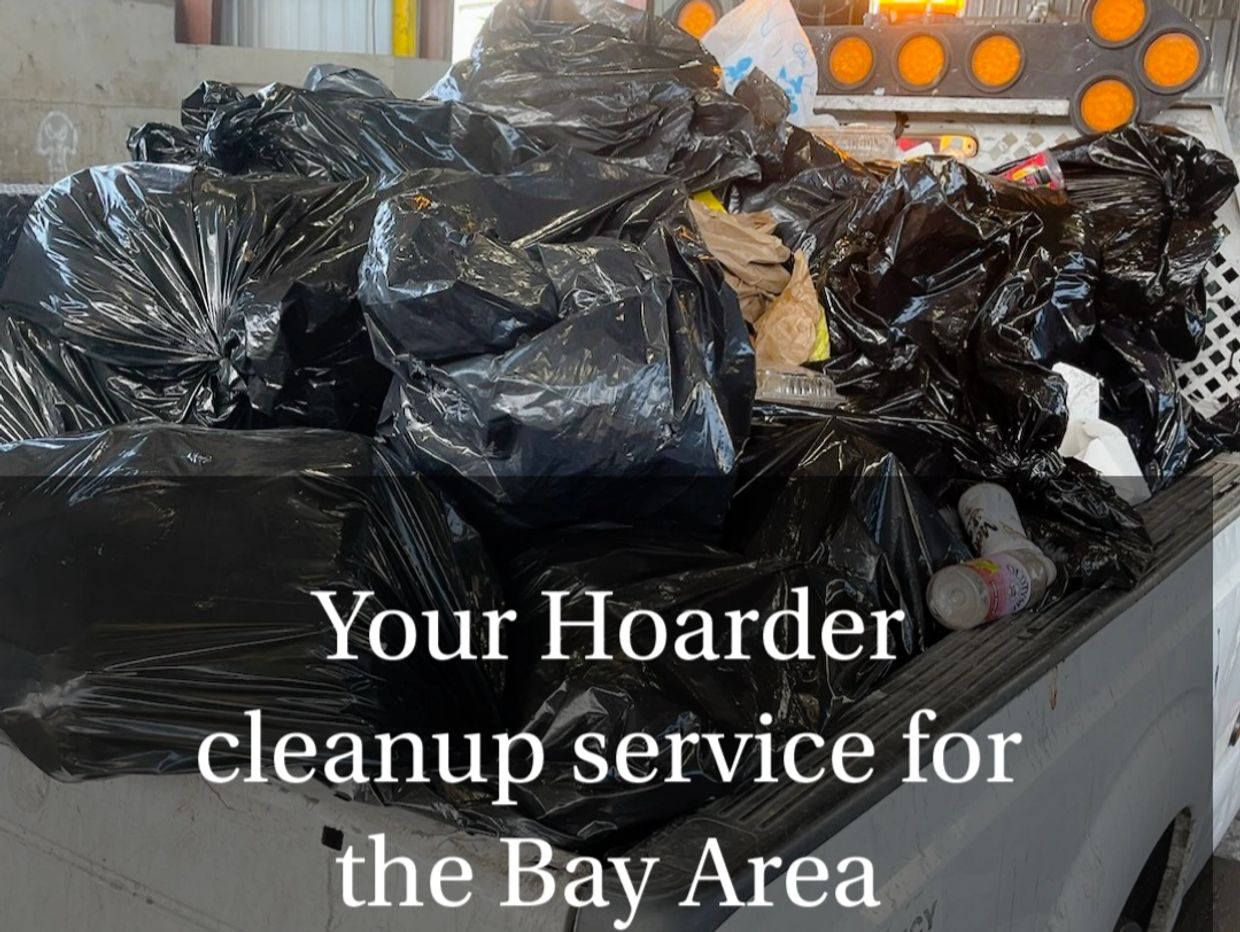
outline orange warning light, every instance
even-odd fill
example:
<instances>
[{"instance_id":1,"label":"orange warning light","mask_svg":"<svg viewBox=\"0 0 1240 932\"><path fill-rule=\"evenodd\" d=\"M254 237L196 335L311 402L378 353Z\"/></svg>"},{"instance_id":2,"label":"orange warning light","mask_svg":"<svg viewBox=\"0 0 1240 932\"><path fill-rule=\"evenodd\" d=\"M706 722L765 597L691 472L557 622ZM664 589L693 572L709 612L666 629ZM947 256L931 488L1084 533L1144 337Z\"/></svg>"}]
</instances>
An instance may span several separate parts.
<instances>
[{"instance_id":1,"label":"orange warning light","mask_svg":"<svg viewBox=\"0 0 1240 932\"><path fill-rule=\"evenodd\" d=\"M1138 100L1135 90L1120 78L1108 77L1094 82L1085 89L1080 98L1078 106L1081 121L1090 131L1101 133L1112 131L1130 122L1137 116Z\"/></svg>"},{"instance_id":2,"label":"orange warning light","mask_svg":"<svg viewBox=\"0 0 1240 932\"><path fill-rule=\"evenodd\" d=\"M869 42L859 36L844 36L831 47L828 57L828 72L831 79L841 87L847 89L856 87L865 82L873 73L875 62L875 53Z\"/></svg>"},{"instance_id":3,"label":"orange warning light","mask_svg":"<svg viewBox=\"0 0 1240 932\"><path fill-rule=\"evenodd\" d=\"M897 72L900 79L910 90L928 90L939 84L946 73L948 60L947 49L940 39L927 33L923 33L910 37L900 48L897 55Z\"/></svg>"},{"instance_id":4,"label":"orange warning light","mask_svg":"<svg viewBox=\"0 0 1240 932\"><path fill-rule=\"evenodd\" d=\"M1149 17L1149 11L1146 0L1096 0L1088 12L1088 21L1094 35L1101 43L1117 46L1126 44L1134 40L1144 29Z\"/></svg>"},{"instance_id":5,"label":"orange warning light","mask_svg":"<svg viewBox=\"0 0 1240 932\"><path fill-rule=\"evenodd\" d=\"M974 45L970 58L970 66L971 74L980 86L989 91L999 91L1005 89L1015 82L1020 75L1024 64L1024 55L1022 47L1013 37L1002 33L995 33L985 37Z\"/></svg>"},{"instance_id":6,"label":"orange warning light","mask_svg":"<svg viewBox=\"0 0 1240 932\"><path fill-rule=\"evenodd\" d=\"M683 30L696 38L701 39L716 25L720 17L719 8L709 0L690 0L680 8L677 17L677 25Z\"/></svg>"},{"instance_id":7,"label":"orange warning light","mask_svg":"<svg viewBox=\"0 0 1240 932\"><path fill-rule=\"evenodd\" d=\"M1203 50L1198 40L1187 32L1171 31L1158 36L1148 45L1143 57L1143 71L1153 89L1164 92L1174 92L1185 88L1199 75L1204 59Z\"/></svg>"}]
</instances>

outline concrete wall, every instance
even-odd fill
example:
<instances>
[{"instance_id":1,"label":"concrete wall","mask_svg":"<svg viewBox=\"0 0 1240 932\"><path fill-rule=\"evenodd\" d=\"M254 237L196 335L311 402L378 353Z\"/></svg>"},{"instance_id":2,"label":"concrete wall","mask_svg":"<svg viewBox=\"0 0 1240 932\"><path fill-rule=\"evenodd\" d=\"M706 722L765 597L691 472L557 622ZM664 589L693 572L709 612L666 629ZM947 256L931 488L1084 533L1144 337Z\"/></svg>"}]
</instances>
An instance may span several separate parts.
<instances>
[{"instance_id":1,"label":"concrete wall","mask_svg":"<svg viewBox=\"0 0 1240 932\"><path fill-rule=\"evenodd\" d=\"M249 90L277 81L300 85L311 65L325 60L363 67L380 77L401 96L418 97L446 70L446 63L381 56L336 55L214 46L178 45L174 40L174 0L0 0L0 183L48 183L82 167L125 160L125 139L130 127L152 120L179 122L179 101L203 79L225 80Z\"/></svg>"}]
</instances>

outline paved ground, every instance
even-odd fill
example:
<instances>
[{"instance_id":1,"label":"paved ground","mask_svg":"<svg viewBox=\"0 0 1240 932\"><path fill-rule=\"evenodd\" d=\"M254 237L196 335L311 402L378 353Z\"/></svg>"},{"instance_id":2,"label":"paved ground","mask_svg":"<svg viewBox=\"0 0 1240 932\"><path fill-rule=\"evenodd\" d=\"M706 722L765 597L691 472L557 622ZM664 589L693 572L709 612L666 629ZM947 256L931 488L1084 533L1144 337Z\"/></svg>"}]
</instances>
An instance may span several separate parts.
<instances>
[{"instance_id":1,"label":"paved ground","mask_svg":"<svg viewBox=\"0 0 1240 932\"><path fill-rule=\"evenodd\" d=\"M1240 929L1240 821L1220 847L1212 863L1187 896L1175 932L1232 932Z\"/></svg>"}]
</instances>

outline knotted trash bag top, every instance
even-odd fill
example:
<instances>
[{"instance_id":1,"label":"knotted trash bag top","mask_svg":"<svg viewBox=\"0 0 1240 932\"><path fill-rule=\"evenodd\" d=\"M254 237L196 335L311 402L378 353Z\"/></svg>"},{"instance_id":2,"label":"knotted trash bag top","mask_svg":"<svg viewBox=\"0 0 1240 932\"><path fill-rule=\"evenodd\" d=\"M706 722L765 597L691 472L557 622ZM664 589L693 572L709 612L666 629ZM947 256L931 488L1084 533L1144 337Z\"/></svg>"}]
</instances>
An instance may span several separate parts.
<instances>
[{"instance_id":1,"label":"knotted trash bag top","mask_svg":"<svg viewBox=\"0 0 1240 932\"><path fill-rule=\"evenodd\" d=\"M860 411L899 410L955 422L975 431L995 462L1005 462L1012 473L1056 472L1058 447L1067 424L1066 389L1050 367L1068 347L1078 347L1095 325L1093 298L1097 279L1097 254L1088 241L1087 226L1061 195L993 181L950 159L931 159L904 164L879 182L873 193L821 214L809 227L817 249L810 262L822 291L833 355L828 368L841 392L854 400Z\"/></svg>"},{"instance_id":2,"label":"knotted trash bag top","mask_svg":"<svg viewBox=\"0 0 1240 932\"><path fill-rule=\"evenodd\" d=\"M243 94L236 86L223 82L208 80L203 82L182 101L180 126L158 122L147 123L133 128L128 135L127 144L133 159L137 161L179 164L196 164L199 160L199 149L202 137L216 111L243 98Z\"/></svg>"},{"instance_id":3,"label":"knotted trash bag top","mask_svg":"<svg viewBox=\"0 0 1240 932\"><path fill-rule=\"evenodd\" d=\"M68 346L90 363L121 416L229 427L307 426L372 431L387 378L373 358L356 294L356 271L365 250L376 202L361 182L336 184L291 177L229 178L205 169L132 163L80 172L53 187L34 208L0 297L9 314Z\"/></svg>"}]
</instances>

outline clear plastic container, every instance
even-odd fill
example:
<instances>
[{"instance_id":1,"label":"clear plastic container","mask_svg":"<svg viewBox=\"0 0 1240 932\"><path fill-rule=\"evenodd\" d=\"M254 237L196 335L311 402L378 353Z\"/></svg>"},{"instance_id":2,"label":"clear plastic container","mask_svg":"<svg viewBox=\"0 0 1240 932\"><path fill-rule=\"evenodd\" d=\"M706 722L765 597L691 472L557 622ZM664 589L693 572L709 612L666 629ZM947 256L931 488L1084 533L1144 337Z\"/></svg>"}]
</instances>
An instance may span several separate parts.
<instances>
[{"instance_id":1,"label":"clear plastic container","mask_svg":"<svg viewBox=\"0 0 1240 932\"><path fill-rule=\"evenodd\" d=\"M757 372L757 400L769 403L793 405L823 409L839 408L843 401L836 391L833 381L829 377L811 370L799 368L794 369L760 368Z\"/></svg>"}]
</instances>

